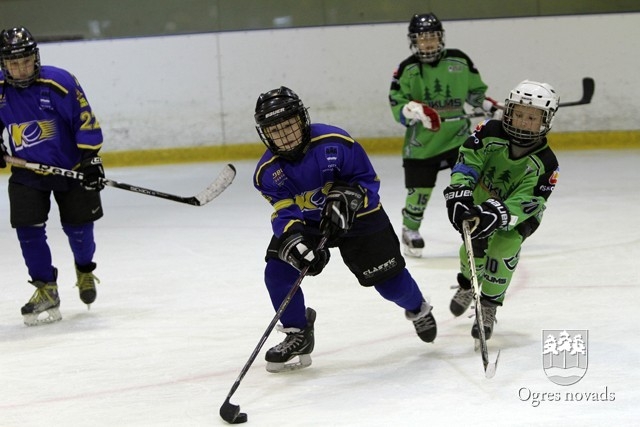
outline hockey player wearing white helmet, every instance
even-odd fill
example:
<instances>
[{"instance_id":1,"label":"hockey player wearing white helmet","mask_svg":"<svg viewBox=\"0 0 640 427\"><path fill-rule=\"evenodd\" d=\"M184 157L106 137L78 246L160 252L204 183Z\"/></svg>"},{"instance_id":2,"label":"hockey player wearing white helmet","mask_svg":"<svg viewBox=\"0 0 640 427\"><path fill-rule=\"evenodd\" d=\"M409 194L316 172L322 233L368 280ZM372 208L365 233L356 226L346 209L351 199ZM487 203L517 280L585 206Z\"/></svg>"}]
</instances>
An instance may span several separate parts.
<instances>
[{"instance_id":1,"label":"hockey player wearing white helmet","mask_svg":"<svg viewBox=\"0 0 640 427\"><path fill-rule=\"evenodd\" d=\"M522 243L539 228L547 202L557 183L559 171L558 160L546 141L560 102L552 85L526 80L516 86L505 101L504 114L501 120L487 120L479 124L460 149L457 162L452 169L450 185L444 191L449 219L456 230L462 232L462 221L475 220L478 225L471 231L472 243L479 285L486 339L492 335L497 307L503 305L506 294L520 257ZM457 276L458 288L450 304L450 310L456 316L463 314L473 299L468 258L463 244L460 249L460 271ZM479 338L478 325L473 324L472 335Z\"/></svg>"}]
</instances>

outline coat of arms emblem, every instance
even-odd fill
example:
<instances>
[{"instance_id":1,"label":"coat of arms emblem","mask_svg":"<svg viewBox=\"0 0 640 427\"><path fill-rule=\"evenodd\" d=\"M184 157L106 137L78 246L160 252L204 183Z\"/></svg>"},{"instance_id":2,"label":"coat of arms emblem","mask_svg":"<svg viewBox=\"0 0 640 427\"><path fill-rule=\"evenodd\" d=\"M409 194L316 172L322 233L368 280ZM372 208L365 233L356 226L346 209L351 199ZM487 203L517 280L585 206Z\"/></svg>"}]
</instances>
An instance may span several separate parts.
<instances>
[{"instance_id":1,"label":"coat of arms emblem","mask_svg":"<svg viewBox=\"0 0 640 427\"><path fill-rule=\"evenodd\" d=\"M547 377L553 382L559 385L568 386L576 383L582 379L586 373L588 365L588 330L542 330L542 340L543 344L542 353L543 368Z\"/></svg>"}]
</instances>

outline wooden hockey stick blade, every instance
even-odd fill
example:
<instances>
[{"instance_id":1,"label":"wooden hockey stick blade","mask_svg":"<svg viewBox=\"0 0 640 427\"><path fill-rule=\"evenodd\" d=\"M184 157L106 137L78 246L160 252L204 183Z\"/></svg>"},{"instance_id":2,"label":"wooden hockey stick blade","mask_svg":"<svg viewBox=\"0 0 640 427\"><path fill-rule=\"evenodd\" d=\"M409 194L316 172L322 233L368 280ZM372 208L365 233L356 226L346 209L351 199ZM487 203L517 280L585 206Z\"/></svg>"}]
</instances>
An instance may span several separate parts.
<instances>
[{"instance_id":1,"label":"wooden hockey stick blade","mask_svg":"<svg viewBox=\"0 0 640 427\"><path fill-rule=\"evenodd\" d=\"M582 81L583 91L582 97L579 101L565 102L560 102L558 107L564 107L582 105L590 104L595 90L595 83L594 79L589 77L585 77Z\"/></svg>"}]
</instances>

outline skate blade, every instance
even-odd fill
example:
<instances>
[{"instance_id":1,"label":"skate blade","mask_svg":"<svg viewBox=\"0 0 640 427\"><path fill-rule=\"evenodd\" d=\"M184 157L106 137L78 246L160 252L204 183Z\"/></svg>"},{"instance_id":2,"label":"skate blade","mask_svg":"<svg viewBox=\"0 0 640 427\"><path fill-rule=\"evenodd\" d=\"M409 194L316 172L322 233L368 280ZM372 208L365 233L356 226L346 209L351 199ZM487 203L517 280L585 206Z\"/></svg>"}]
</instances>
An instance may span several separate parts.
<instances>
[{"instance_id":1,"label":"skate blade","mask_svg":"<svg viewBox=\"0 0 640 427\"><path fill-rule=\"evenodd\" d=\"M412 248L406 245L403 245L403 251L404 255L409 257L416 258L421 258L422 256L423 248Z\"/></svg>"},{"instance_id":2,"label":"skate blade","mask_svg":"<svg viewBox=\"0 0 640 427\"><path fill-rule=\"evenodd\" d=\"M55 307L56 308L51 308L40 313L34 314L29 314L23 315L24 320L24 324L28 326L36 326L44 324L52 323L61 320L62 318L59 308ZM48 316L40 318L38 317L44 313L48 314L46 315Z\"/></svg>"},{"instance_id":3,"label":"skate blade","mask_svg":"<svg viewBox=\"0 0 640 427\"><path fill-rule=\"evenodd\" d=\"M266 370L271 373L277 373L293 371L302 369L308 367L313 363L309 354L299 355L299 362L287 363L267 362Z\"/></svg>"}]
</instances>

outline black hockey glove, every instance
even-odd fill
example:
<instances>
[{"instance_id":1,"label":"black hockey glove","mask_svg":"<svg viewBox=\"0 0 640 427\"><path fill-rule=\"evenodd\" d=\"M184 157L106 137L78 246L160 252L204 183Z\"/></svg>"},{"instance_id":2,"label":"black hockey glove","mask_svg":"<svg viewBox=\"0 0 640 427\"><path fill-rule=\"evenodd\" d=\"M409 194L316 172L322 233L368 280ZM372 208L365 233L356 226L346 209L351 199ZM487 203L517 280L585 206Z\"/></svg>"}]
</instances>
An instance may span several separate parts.
<instances>
[{"instance_id":1,"label":"black hockey glove","mask_svg":"<svg viewBox=\"0 0 640 427\"><path fill-rule=\"evenodd\" d=\"M86 158L81 162L80 171L83 175L82 185L86 190L95 191L99 191L104 188L104 184L102 181L105 177L101 156L96 156L94 157Z\"/></svg>"},{"instance_id":2,"label":"black hockey glove","mask_svg":"<svg viewBox=\"0 0 640 427\"><path fill-rule=\"evenodd\" d=\"M489 237L493 232L499 228L503 228L507 226L510 220L510 215L505 205L500 201L496 199L490 199L473 207L462 215L463 220L472 220L474 217L479 219L477 226L471 230L471 239L484 239Z\"/></svg>"},{"instance_id":3,"label":"black hockey glove","mask_svg":"<svg viewBox=\"0 0 640 427\"><path fill-rule=\"evenodd\" d=\"M278 251L278 257L282 260L288 263L297 269L300 270L308 266L307 275L312 276L320 274L328 262L330 257L329 250L324 248L320 249L314 249L311 242L300 233L295 233L285 237L281 242Z\"/></svg>"},{"instance_id":4,"label":"black hockey glove","mask_svg":"<svg viewBox=\"0 0 640 427\"><path fill-rule=\"evenodd\" d=\"M0 137L0 168L6 168L7 164L4 158L5 155L8 155L8 153L3 140L1 136Z\"/></svg>"},{"instance_id":5,"label":"black hockey glove","mask_svg":"<svg viewBox=\"0 0 640 427\"><path fill-rule=\"evenodd\" d=\"M448 219L457 231L462 232L462 228L463 214L464 214L474 207L473 194L473 190L469 187L459 184L456 184L446 187L443 193L445 198L448 211Z\"/></svg>"},{"instance_id":6,"label":"black hockey glove","mask_svg":"<svg viewBox=\"0 0 640 427\"><path fill-rule=\"evenodd\" d=\"M320 229L323 234L330 239L338 237L348 231L352 226L356 216L357 211L362 208L364 201L364 193L360 188L339 184L334 184L326 198L326 202L323 209L320 225Z\"/></svg>"}]
</instances>

